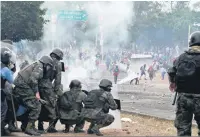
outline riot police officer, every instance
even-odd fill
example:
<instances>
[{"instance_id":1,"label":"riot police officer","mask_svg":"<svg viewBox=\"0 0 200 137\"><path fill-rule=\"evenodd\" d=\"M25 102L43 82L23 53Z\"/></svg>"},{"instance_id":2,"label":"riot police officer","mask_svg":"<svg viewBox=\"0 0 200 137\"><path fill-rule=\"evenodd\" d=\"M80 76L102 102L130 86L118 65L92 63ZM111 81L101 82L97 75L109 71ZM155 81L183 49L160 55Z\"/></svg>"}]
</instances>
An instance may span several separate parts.
<instances>
[{"instance_id":1,"label":"riot police officer","mask_svg":"<svg viewBox=\"0 0 200 137\"><path fill-rule=\"evenodd\" d=\"M186 51L177 58L174 62L173 67L168 70L169 77L170 83L170 90L178 92L177 107L176 113L175 126L177 129L177 135L180 136L191 136L191 130L193 115L194 113L194 119L196 120L198 127L199 131L198 134L200 137L200 31L199 31L192 33L189 40L189 50Z\"/></svg>"},{"instance_id":2,"label":"riot police officer","mask_svg":"<svg viewBox=\"0 0 200 137\"><path fill-rule=\"evenodd\" d=\"M57 121L57 113L59 113L55 111L59 111L57 109L57 99L63 94L61 80L61 72L64 71L64 63L60 62L63 58L63 53L61 49L57 48L55 48L50 54L51 59L52 57L54 68L55 66L53 73L52 73L50 78L46 79L42 79L40 82L39 87L41 95L41 98L45 100L46 101L48 101L51 106L43 106L42 109L38 124L38 129L42 131L44 130L43 125L43 121L49 121L49 125L50 127L48 130L48 132L53 133L58 131L55 128ZM48 114L48 118L46 115L43 114ZM52 85L52 81L54 80L54 82Z\"/></svg>"},{"instance_id":3,"label":"riot police officer","mask_svg":"<svg viewBox=\"0 0 200 137\"><path fill-rule=\"evenodd\" d=\"M46 56L43 56L40 60L31 64L25 68L20 71L14 81L15 86L14 95L19 104L24 106L28 111L28 123L25 130L25 133L31 135L38 136L41 134L40 133L35 127L35 122L38 118L41 110L41 104L39 101L40 97L38 88L38 84L40 80L44 78L49 76L49 73L52 73L53 65L53 61L50 57Z\"/></svg>"},{"instance_id":4,"label":"riot police officer","mask_svg":"<svg viewBox=\"0 0 200 137\"><path fill-rule=\"evenodd\" d=\"M73 124L77 124L76 125L74 129L74 132L77 133L84 132L83 128L85 123L83 118L80 115L81 111L83 107L83 102L86 97L86 95L81 89L81 82L78 80L72 80L69 86L70 90L70 91L65 92L60 99L59 107L60 117L60 122L63 124L65 124L65 128L64 132L66 133L69 132L70 128Z\"/></svg>"},{"instance_id":5,"label":"riot police officer","mask_svg":"<svg viewBox=\"0 0 200 137\"><path fill-rule=\"evenodd\" d=\"M98 130L101 128L108 126L114 121L114 117L112 115L108 114L109 110L110 109L115 110L117 109L117 105L111 93L112 82L111 81L106 79L102 79L99 85L100 89L90 91L84 101L84 105L85 105L81 114L84 118L86 121L91 122L90 126L87 132L89 133L87 134L95 134L99 136L100 136L104 135Z\"/></svg>"},{"instance_id":6,"label":"riot police officer","mask_svg":"<svg viewBox=\"0 0 200 137\"><path fill-rule=\"evenodd\" d=\"M9 82L11 85L13 82L13 72L11 72L16 70L16 57L14 53L8 48L4 47L5 48L1 48L1 136L6 135L5 127L6 123L5 121L6 115L8 108L6 98L5 87L6 82Z\"/></svg>"}]
</instances>

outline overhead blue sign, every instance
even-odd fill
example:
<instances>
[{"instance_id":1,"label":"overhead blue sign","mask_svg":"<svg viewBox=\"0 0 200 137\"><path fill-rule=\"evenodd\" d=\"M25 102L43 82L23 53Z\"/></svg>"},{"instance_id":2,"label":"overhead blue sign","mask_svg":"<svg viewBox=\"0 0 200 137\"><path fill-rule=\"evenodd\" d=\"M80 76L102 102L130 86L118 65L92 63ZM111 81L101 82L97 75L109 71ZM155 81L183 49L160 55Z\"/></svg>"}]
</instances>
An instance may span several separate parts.
<instances>
[{"instance_id":1,"label":"overhead blue sign","mask_svg":"<svg viewBox=\"0 0 200 137\"><path fill-rule=\"evenodd\" d=\"M86 11L69 11L62 10L58 11L57 15L57 19L68 20L74 20L83 21L87 20L88 15L87 15ZM49 11L47 11L46 15L49 16L51 16L51 12Z\"/></svg>"}]
</instances>

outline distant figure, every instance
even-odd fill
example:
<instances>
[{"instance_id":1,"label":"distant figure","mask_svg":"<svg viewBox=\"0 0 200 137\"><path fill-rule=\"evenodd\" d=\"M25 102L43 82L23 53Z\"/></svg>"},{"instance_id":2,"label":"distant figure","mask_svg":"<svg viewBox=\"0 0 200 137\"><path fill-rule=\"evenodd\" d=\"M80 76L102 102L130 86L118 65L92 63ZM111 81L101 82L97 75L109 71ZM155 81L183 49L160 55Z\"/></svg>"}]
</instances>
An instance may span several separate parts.
<instances>
[{"instance_id":1,"label":"distant figure","mask_svg":"<svg viewBox=\"0 0 200 137\"><path fill-rule=\"evenodd\" d=\"M110 57L107 57L106 61L106 65L108 71L109 70L111 61Z\"/></svg>"},{"instance_id":2,"label":"distant figure","mask_svg":"<svg viewBox=\"0 0 200 137\"><path fill-rule=\"evenodd\" d=\"M117 80L119 73L119 69L118 65L115 65L114 69L113 69L114 83L117 84Z\"/></svg>"},{"instance_id":3,"label":"distant figure","mask_svg":"<svg viewBox=\"0 0 200 137\"><path fill-rule=\"evenodd\" d=\"M140 69L141 73L140 79L141 81L141 78L144 74L145 78L146 81L146 72L145 74L146 68L146 64L143 65L143 67L142 65Z\"/></svg>"},{"instance_id":4,"label":"distant figure","mask_svg":"<svg viewBox=\"0 0 200 137\"><path fill-rule=\"evenodd\" d=\"M139 85L139 73L137 73L137 77L131 80L130 83L131 85L132 83L135 79L135 85Z\"/></svg>"},{"instance_id":5,"label":"distant figure","mask_svg":"<svg viewBox=\"0 0 200 137\"><path fill-rule=\"evenodd\" d=\"M148 70L150 80L152 81L152 80L154 76L154 70L152 65L151 65Z\"/></svg>"},{"instance_id":6,"label":"distant figure","mask_svg":"<svg viewBox=\"0 0 200 137\"><path fill-rule=\"evenodd\" d=\"M166 72L166 69L163 67L162 66L160 70L161 72L161 76L162 80L164 80Z\"/></svg>"}]
</instances>

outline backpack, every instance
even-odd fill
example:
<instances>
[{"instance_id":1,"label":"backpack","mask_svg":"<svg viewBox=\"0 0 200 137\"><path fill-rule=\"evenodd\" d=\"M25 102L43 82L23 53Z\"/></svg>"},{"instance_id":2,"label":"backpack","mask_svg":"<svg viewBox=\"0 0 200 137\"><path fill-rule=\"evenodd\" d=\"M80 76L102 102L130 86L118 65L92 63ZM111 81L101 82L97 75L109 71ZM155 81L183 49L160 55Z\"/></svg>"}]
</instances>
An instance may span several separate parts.
<instances>
[{"instance_id":1,"label":"backpack","mask_svg":"<svg viewBox=\"0 0 200 137\"><path fill-rule=\"evenodd\" d=\"M60 101L59 105L60 103L60 108L64 109L65 110L71 110L72 108L72 103L73 99L71 93L68 91L64 93L61 97L59 101Z\"/></svg>"},{"instance_id":2,"label":"backpack","mask_svg":"<svg viewBox=\"0 0 200 137\"><path fill-rule=\"evenodd\" d=\"M178 63L177 65L176 80L178 82L182 82L186 81L190 83L191 82L195 79L196 75L196 71L197 65L195 58L195 56L192 58L181 58Z\"/></svg>"}]
</instances>

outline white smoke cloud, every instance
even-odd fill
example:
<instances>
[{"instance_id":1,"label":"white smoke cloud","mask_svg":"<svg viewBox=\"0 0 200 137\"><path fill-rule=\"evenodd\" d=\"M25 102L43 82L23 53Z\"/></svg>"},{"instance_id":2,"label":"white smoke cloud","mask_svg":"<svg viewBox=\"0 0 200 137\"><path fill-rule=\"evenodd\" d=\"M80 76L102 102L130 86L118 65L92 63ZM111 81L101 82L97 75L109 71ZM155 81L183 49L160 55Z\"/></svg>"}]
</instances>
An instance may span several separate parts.
<instances>
[{"instance_id":1,"label":"white smoke cloud","mask_svg":"<svg viewBox=\"0 0 200 137\"><path fill-rule=\"evenodd\" d=\"M50 16L50 21L44 25L43 36L41 40L41 45L36 42L31 43L33 45L35 45L35 47L40 46L39 53L35 56L37 60L44 55L49 55L53 48L58 47L64 51L69 50L72 57L73 58L69 61L65 59L64 60L65 63L70 69L63 73L62 82L64 86L64 89L67 89L70 81L71 80L78 77L82 77L83 81L92 77L95 79L100 79L102 76L102 71L96 70L95 61L95 56L97 52L96 46L96 36L98 36L98 40L100 39L100 26L103 33L103 37L104 51L111 49L116 50L122 41L125 43L129 41L129 34L127 30L129 25L132 21L134 16L133 7L133 2L119 2L115 1L111 2L78 2L56 1L45 1L41 8L47 8L47 15L50 11L53 17ZM69 11L69 10L73 11L84 10L87 12L88 16L86 23L87 28L85 32L77 28L76 24L81 22L80 21L66 20L62 21L54 16L61 10ZM84 62L78 64L78 56L79 50L73 47L75 45L88 54L90 58ZM31 53L34 49L29 48L30 42L26 41L21 41L26 49L27 52ZM28 56L24 58L31 63L34 60L30 60ZM77 5L81 3L85 3L83 7ZM78 39L82 42L77 43ZM98 41L97 46L99 46L99 41ZM45 19L47 16L45 14ZM22 63L20 61L18 64Z\"/></svg>"},{"instance_id":2,"label":"white smoke cloud","mask_svg":"<svg viewBox=\"0 0 200 137\"><path fill-rule=\"evenodd\" d=\"M43 40L46 44L43 51L41 51L40 56L48 53L55 47L62 47L64 52L66 49L73 48L72 43L76 40L75 36L82 41L79 46L80 46L82 51L87 51L91 58L83 63L77 63L78 57L78 50L71 50L70 54L71 53L74 59L70 62L64 60L66 65L68 65L69 69L68 71L63 73L62 82L65 90L68 89L68 85L72 79L81 79L83 83L83 81L87 81L92 74L92 78L100 79L103 72L96 71L95 62L95 56L96 52L95 45L95 38L100 32L100 26L103 33L104 47L104 51L107 51L109 49L115 49L119 46L121 42L125 43L129 41L129 34L127 30L129 25L132 21L134 16L133 9L133 2L84 2L83 8L88 13L87 23L90 27L84 32L76 28L76 23L80 21L73 21L69 20L61 21L55 16L44 26L44 31ZM58 11L65 10L81 10L77 3L79 4L79 2L74 2L74 5L70 2L61 1L57 2L50 2L46 1L41 8L46 8L48 12L51 11L51 16L52 14L57 15ZM97 36L100 37L100 35Z\"/></svg>"}]
</instances>

